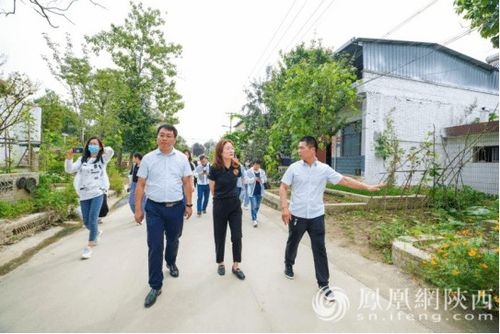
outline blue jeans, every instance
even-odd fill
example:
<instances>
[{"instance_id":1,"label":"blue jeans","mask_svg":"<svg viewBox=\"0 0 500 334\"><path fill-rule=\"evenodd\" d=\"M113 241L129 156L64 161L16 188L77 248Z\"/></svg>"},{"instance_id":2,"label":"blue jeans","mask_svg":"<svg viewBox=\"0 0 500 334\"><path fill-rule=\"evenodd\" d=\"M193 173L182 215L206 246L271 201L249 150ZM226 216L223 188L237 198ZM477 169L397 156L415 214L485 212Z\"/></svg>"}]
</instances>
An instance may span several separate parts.
<instances>
[{"instance_id":1,"label":"blue jeans","mask_svg":"<svg viewBox=\"0 0 500 334\"><path fill-rule=\"evenodd\" d=\"M254 194L253 196L249 197L250 198L251 210L251 214L252 220L256 220L257 219L257 215L260 208L261 200L262 202L262 195L258 195Z\"/></svg>"},{"instance_id":2,"label":"blue jeans","mask_svg":"<svg viewBox=\"0 0 500 334\"><path fill-rule=\"evenodd\" d=\"M98 231L98 224L97 222L103 201L103 195L102 195L86 200L80 201L81 208L83 221L85 227L90 231L89 236L89 242L95 242L97 237Z\"/></svg>"},{"instance_id":3,"label":"blue jeans","mask_svg":"<svg viewBox=\"0 0 500 334\"><path fill-rule=\"evenodd\" d=\"M131 211L135 214L135 195L137 186L137 182L132 182L130 187L129 200L128 200ZM144 194L143 199L142 206L143 214L145 210L146 199L146 197Z\"/></svg>"},{"instance_id":4,"label":"blue jeans","mask_svg":"<svg viewBox=\"0 0 500 334\"><path fill-rule=\"evenodd\" d=\"M185 206L184 201L172 207L167 207L163 204L154 202L148 199L145 207L146 217L147 233L148 255L149 284L152 289L161 289L163 280L162 264L164 256L167 265L171 265L175 264L179 245L179 239L182 234ZM164 247L164 240L166 237L166 247Z\"/></svg>"},{"instance_id":5,"label":"blue jeans","mask_svg":"<svg viewBox=\"0 0 500 334\"><path fill-rule=\"evenodd\" d=\"M206 211L207 205L208 205L209 197L210 192L209 185L204 185L198 184L197 187L197 213L201 213L202 211Z\"/></svg>"},{"instance_id":6,"label":"blue jeans","mask_svg":"<svg viewBox=\"0 0 500 334\"><path fill-rule=\"evenodd\" d=\"M242 192L240 195L240 201L243 203L244 207L248 207L250 200L247 190L248 186L246 183Z\"/></svg>"}]
</instances>

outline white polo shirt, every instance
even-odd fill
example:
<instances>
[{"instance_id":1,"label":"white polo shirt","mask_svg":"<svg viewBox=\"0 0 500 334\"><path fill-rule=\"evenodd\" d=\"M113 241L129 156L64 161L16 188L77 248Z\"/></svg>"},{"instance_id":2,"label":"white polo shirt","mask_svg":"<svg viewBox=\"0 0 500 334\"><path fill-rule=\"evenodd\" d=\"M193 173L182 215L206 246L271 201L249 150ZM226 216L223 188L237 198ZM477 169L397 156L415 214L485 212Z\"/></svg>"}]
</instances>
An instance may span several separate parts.
<instances>
[{"instance_id":1,"label":"white polo shirt","mask_svg":"<svg viewBox=\"0 0 500 334\"><path fill-rule=\"evenodd\" d=\"M325 214L323 196L327 182L334 184L339 183L343 176L327 165L317 160L310 166L302 160L300 160L290 165L283 176L281 182L291 187L292 189L290 205L289 209L292 215L301 218L312 219Z\"/></svg>"},{"instance_id":2,"label":"white polo shirt","mask_svg":"<svg viewBox=\"0 0 500 334\"><path fill-rule=\"evenodd\" d=\"M183 153L175 149L168 154L164 154L158 148L143 157L138 171L137 176L146 179L146 184L145 191L146 197L156 202L175 202L183 199L183 183L181 178L192 175L191 167L187 158Z\"/></svg>"}]
</instances>

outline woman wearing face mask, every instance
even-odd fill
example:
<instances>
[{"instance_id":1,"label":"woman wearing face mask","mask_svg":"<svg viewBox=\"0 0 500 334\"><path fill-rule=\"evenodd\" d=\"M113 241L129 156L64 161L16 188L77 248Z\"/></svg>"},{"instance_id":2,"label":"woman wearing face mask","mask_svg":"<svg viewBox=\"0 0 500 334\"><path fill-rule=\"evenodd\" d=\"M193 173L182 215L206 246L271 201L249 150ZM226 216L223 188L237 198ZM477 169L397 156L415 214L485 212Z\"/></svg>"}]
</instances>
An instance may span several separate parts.
<instances>
[{"instance_id":1,"label":"woman wearing face mask","mask_svg":"<svg viewBox=\"0 0 500 334\"><path fill-rule=\"evenodd\" d=\"M79 197L84 226L89 230L88 246L83 249L82 259L89 259L92 254L92 249L97 243L102 231L98 231L98 226L97 222L99 213L103 202L103 195L107 189L106 173L105 171L107 164L111 159L114 153L112 147L104 147L100 139L96 137L91 137L87 142L83 151L82 157L73 162L73 150L71 149L66 152L65 169L66 173L76 173L73 184Z\"/></svg>"}]
</instances>

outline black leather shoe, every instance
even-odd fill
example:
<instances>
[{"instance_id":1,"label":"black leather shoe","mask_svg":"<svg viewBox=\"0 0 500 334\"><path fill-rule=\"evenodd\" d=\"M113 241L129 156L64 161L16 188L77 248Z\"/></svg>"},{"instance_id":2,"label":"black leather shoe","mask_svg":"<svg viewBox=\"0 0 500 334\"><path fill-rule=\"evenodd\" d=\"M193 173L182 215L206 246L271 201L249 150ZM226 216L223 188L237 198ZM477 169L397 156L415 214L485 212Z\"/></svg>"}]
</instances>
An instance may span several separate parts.
<instances>
[{"instance_id":1,"label":"black leather shoe","mask_svg":"<svg viewBox=\"0 0 500 334\"><path fill-rule=\"evenodd\" d=\"M171 276L174 277L178 277L179 275L179 270L175 264L171 265L167 265L168 268Z\"/></svg>"},{"instance_id":2,"label":"black leather shoe","mask_svg":"<svg viewBox=\"0 0 500 334\"><path fill-rule=\"evenodd\" d=\"M244 274L239 268L235 269L233 267L232 271L238 279L243 280L245 279L245 275Z\"/></svg>"},{"instance_id":3,"label":"black leather shoe","mask_svg":"<svg viewBox=\"0 0 500 334\"><path fill-rule=\"evenodd\" d=\"M157 298L161 293L162 292L161 289L157 290L155 289L151 289L151 290L146 297L144 305L147 308L151 307L155 302Z\"/></svg>"},{"instance_id":4,"label":"black leather shoe","mask_svg":"<svg viewBox=\"0 0 500 334\"><path fill-rule=\"evenodd\" d=\"M294 274L292 265L290 265L286 264L285 267L284 273L286 278L293 280L294 278Z\"/></svg>"},{"instance_id":5,"label":"black leather shoe","mask_svg":"<svg viewBox=\"0 0 500 334\"><path fill-rule=\"evenodd\" d=\"M217 270L218 274L222 276L225 275L225 266L223 265L219 265Z\"/></svg>"}]
</instances>

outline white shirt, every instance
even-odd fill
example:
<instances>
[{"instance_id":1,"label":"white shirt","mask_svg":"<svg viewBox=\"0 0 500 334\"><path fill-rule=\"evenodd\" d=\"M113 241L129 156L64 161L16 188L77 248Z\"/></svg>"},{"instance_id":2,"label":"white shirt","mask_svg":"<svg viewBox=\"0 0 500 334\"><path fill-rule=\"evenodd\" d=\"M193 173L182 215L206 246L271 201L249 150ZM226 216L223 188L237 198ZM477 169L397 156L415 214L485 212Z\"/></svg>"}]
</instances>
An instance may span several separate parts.
<instances>
[{"instance_id":1,"label":"white shirt","mask_svg":"<svg viewBox=\"0 0 500 334\"><path fill-rule=\"evenodd\" d=\"M301 218L312 219L324 215L324 207L323 196L327 182L334 184L339 183L343 176L327 165L317 160L310 166L302 160L300 160L290 165L283 176L281 182L292 187L292 192L290 206L290 211L292 215Z\"/></svg>"},{"instance_id":2,"label":"white shirt","mask_svg":"<svg viewBox=\"0 0 500 334\"><path fill-rule=\"evenodd\" d=\"M192 176L191 166L186 156L181 152L175 149L168 154L164 154L158 148L143 157L138 171L137 176L146 179L146 184L145 191L146 197L156 202L175 202L183 199L183 185L182 178L188 176Z\"/></svg>"},{"instance_id":3,"label":"white shirt","mask_svg":"<svg viewBox=\"0 0 500 334\"><path fill-rule=\"evenodd\" d=\"M74 179L73 184L75 189L78 194L80 201L91 199L99 196L108 191L109 187L109 179L106 170L107 164L115 154L111 147L104 147L104 151L102 157L104 162L98 161L96 163L95 158L90 158L84 163L81 162L81 156L74 164L72 159L65 159L65 171L68 173L77 173Z\"/></svg>"},{"instance_id":4,"label":"white shirt","mask_svg":"<svg viewBox=\"0 0 500 334\"><path fill-rule=\"evenodd\" d=\"M204 167L202 164L199 164L195 169L195 173L197 177L197 184L200 185L207 185L209 184L208 175L210 170L210 166L208 162ZM207 174L205 175L201 174L205 171Z\"/></svg>"}]
</instances>

